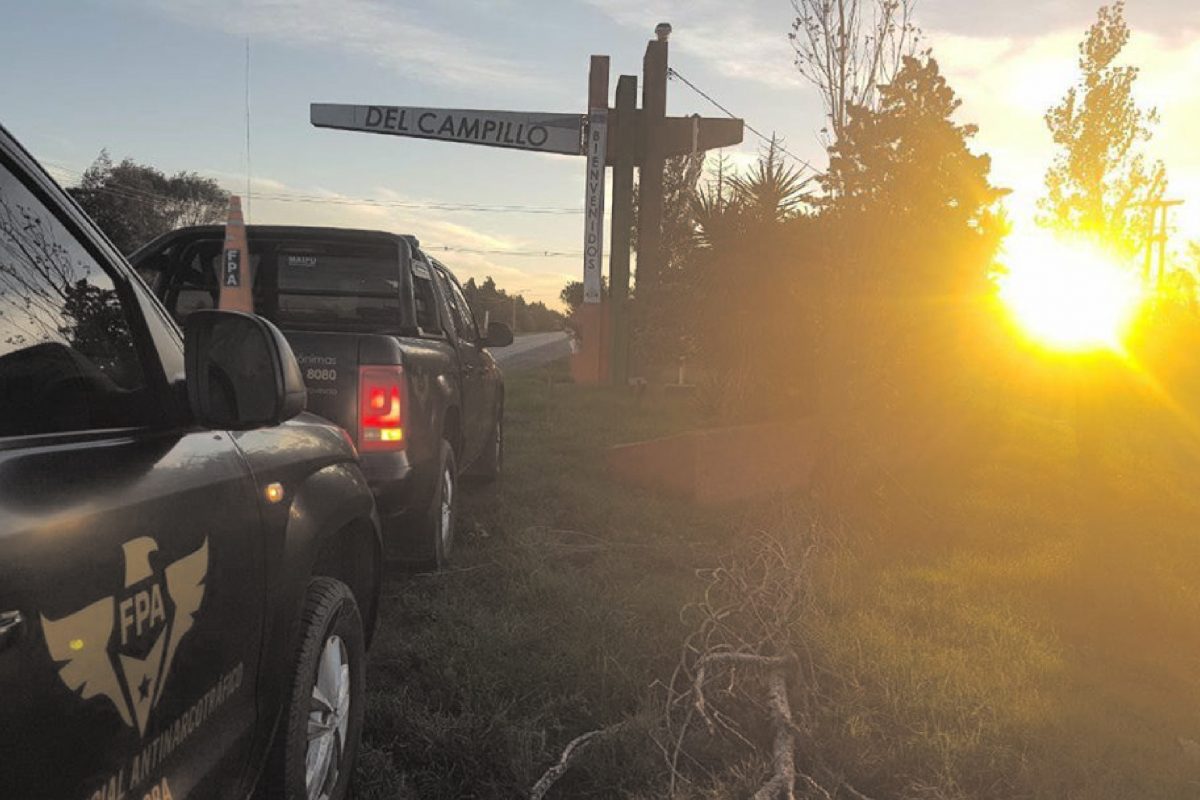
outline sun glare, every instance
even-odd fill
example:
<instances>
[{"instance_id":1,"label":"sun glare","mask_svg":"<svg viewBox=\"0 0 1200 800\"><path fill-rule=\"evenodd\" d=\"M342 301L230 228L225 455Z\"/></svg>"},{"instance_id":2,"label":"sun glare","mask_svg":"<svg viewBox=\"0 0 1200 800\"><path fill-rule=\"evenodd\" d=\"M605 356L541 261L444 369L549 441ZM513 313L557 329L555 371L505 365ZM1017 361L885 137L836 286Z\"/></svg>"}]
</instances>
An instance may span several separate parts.
<instances>
[{"instance_id":1,"label":"sun glare","mask_svg":"<svg viewBox=\"0 0 1200 800\"><path fill-rule=\"evenodd\" d=\"M1141 286L1134 271L1125 267L1098 247L1075 241L1066 241L1044 233L1015 236L1006 244L1004 261L1007 271L999 280L1000 295L1020 326L1031 338L1048 347L1075 352L1106 349L1118 350L1142 298Z\"/></svg>"}]
</instances>

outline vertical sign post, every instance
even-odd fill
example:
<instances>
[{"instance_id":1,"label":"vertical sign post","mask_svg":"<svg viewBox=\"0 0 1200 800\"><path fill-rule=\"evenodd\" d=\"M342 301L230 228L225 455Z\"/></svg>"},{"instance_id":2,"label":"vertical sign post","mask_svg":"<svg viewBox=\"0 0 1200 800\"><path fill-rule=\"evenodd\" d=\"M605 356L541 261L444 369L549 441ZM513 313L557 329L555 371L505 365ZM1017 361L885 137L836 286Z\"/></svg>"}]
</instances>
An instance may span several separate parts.
<instances>
[{"instance_id":1,"label":"vertical sign post","mask_svg":"<svg viewBox=\"0 0 1200 800\"><path fill-rule=\"evenodd\" d=\"M593 385L607 382L609 373L608 305L602 302L602 268L608 104L609 56L592 55L590 62L588 101L588 123L584 144L587 168L586 177L584 261L584 303L575 311L574 320L579 337L579 349L571 361L572 376L577 383Z\"/></svg>"},{"instance_id":2,"label":"vertical sign post","mask_svg":"<svg viewBox=\"0 0 1200 800\"><path fill-rule=\"evenodd\" d=\"M591 70L589 78L589 108L586 141L586 176L584 266L584 303L595 304L601 302L604 222L604 210L608 115L608 56L595 56L591 57Z\"/></svg>"}]
</instances>

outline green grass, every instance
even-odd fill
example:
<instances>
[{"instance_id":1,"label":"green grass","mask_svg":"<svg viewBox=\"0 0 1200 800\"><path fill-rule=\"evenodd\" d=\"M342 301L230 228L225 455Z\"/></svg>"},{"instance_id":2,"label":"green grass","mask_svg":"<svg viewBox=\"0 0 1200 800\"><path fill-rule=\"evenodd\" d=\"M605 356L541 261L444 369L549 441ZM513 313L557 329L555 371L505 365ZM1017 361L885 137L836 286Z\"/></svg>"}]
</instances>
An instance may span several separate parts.
<instances>
[{"instance_id":1,"label":"green grass","mask_svg":"<svg viewBox=\"0 0 1200 800\"><path fill-rule=\"evenodd\" d=\"M729 528L720 517L611 483L601 461L604 446L681 430L695 424L689 407L563 384L561 364L552 369L508 376L505 474L499 484L463 494L454 567L442 575L390 575L369 670L367 725L357 784L361 798L522 797L574 736L640 713L655 677L670 673L683 632L678 613L697 588L693 570L710 565ZM642 746L621 757L622 764L603 765L607 748L600 748L562 783L563 797L609 797L640 789L660 771Z\"/></svg>"},{"instance_id":2,"label":"green grass","mask_svg":"<svg viewBox=\"0 0 1200 800\"><path fill-rule=\"evenodd\" d=\"M841 612L820 629L822 650L831 669L853 678L854 690L835 691L828 755L863 775L859 788L889 797L1180 798L1200 796L1200 764L1179 739L1200 741L1200 550L1200 465L1179 424L1145 403L1126 407L1085 410L1086 458L1080 455L1073 419L1012 414L971 473L932 486L911 475L907 484L921 497L920 512L903 514L859 543L854 569L834 593ZM856 720L855 730L838 729L838 720Z\"/></svg>"},{"instance_id":3,"label":"green grass","mask_svg":"<svg viewBox=\"0 0 1200 800\"><path fill-rule=\"evenodd\" d=\"M627 732L590 750L556 787L554 797L662 797L666 786L663 760L649 738L660 696L654 682L669 678L688 630L679 612L705 588L697 572L745 551L748 528L779 537L804 537L838 519L810 573L815 601L789 625L814 660L819 681L793 687L795 709L805 709L800 765L844 776L861 791L879 798L1187 798L1200 796L1200 761L1186 743L1200 738L1200 452L1175 419L1138 404L1084 410L1082 440L1069 404L1021 409L1000 420L972 469L948 475L906 475L893 484L871 487L833 510L790 497L788 525L740 507L717 514L615 484L607 478L600 459L604 447L703 425L692 406L561 384L562 368L509 376L507 472L500 484L468 494L461 514L455 567L444 575L388 576L380 628L371 657L367 726L357 777L358 796L366 798L511 798L523 796L570 738L627 719ZM765 762L747 749L706 747L698 737L697 757L711 773L688 797L744 797L761 781Z\"/></svg>"}]
</instances>

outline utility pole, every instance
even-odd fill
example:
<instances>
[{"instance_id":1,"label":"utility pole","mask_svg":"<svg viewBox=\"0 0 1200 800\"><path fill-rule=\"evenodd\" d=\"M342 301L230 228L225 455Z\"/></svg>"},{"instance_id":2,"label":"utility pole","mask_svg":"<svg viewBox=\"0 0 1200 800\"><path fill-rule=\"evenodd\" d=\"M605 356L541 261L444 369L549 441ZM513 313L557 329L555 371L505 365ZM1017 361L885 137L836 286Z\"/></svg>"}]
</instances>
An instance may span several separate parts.
<instances>
[{"instance_id":1,"label":"utility pole","mask_svg":"<svg viewBox=\"0 0 1200 800\"><path fill-rule=\"evenodd\" d=\"M1144 282L1156 288L1160 286L1165 276L1166 256L1166 247L1168 239L1168 217L1169 209L1183 204L1184 200L1176 199L1169 200L1160 198L1143 203L1149 208L1148 227L1143 274ZM1153 267L1154 250L1157 243L1157 268Z\"/></svg>"}]
</instances>

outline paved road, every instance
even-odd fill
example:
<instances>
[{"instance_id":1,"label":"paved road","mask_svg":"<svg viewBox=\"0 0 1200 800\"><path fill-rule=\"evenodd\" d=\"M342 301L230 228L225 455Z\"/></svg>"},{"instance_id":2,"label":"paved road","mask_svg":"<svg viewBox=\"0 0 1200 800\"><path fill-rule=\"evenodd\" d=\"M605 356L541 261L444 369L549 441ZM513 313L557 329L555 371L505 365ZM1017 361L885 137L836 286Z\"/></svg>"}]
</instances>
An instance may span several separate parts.
<instances>
[{"instance_id":1,"label":"paved road","mask_svg":"<svg viewBox=\"0 0 1200 800\"><path fill-rule=\"evenodd\" d=\"M512 371L540 366L564 357L570 353L570 338L566 332L552 332L525 335L517 337L511 346L503 348L496 348L491 351L501 367L507 371Z\"/></svg>"}]
</instances>

